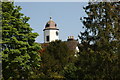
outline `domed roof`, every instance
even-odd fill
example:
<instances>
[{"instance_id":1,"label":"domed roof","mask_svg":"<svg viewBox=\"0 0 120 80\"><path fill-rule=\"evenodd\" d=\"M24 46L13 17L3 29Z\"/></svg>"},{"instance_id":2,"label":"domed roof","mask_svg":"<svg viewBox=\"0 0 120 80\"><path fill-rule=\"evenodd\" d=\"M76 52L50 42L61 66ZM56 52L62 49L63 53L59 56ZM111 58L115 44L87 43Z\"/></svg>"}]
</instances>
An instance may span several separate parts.
<instances>
[{"instance_id":1,"label":"domed roof","mask_svg":"<svg viewBox=\"0 0 120 80\"><path fill-rule=\"evenodd\" d=\"M46 23L45 28L46 29L53 28L57 28L57 24L53 21L51 17L50 16L50 20Z\"/></svg>"}]
</instances>

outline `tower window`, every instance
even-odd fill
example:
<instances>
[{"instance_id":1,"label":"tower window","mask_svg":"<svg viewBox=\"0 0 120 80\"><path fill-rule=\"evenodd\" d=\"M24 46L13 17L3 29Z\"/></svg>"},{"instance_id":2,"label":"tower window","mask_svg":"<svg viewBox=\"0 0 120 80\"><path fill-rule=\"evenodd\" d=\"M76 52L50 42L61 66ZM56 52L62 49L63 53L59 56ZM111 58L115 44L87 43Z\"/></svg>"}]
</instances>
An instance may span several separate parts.
<instances>
[{"instance_id":1,"label":"tower window","mask_svg":"<svg viewBox=\"0 0 120 80\"><path fill-rule=\"evenodd\" d=\"M49 41L49 36L46 36L46 41Z\"/></svg>"},{"instance_id":2,"label":"tower window","mask_svg":"<svg viewBox=\"0 0 120 80\"><path fill-rule=\"evenodd\" d=\"M49 27L51 25L47 23L46 26L47 27Z\"/></svg>"},{"instance_id":3,"label":"tower window","mask_svg":"<svg viewBox=\"0 0 120 80\"><path fill-rule=\"evenodd\" d=\"M56 34L58 37L58 32L56 30Z\"/></svg>"}]
</instances>

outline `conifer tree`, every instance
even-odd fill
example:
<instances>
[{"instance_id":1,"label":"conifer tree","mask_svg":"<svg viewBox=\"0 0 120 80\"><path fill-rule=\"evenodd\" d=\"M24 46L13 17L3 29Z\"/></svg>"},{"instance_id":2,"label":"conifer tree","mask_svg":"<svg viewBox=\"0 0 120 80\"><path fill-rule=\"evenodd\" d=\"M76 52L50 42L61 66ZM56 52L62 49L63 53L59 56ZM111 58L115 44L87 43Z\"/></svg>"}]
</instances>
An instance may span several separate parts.
<instances>
[{"instance_id":1,"label":"conifer tree","mask_svg":"<svg viewBox=\"0 0 120 80\"><path fill-rule=\"evenodd\" d=\"M27 22L30 18L25 16L23 15L25 14L20 13L21 7L19 6L14 6L14 3L8 2L3 2L2 5L2 70L3 78L6 80L10 79L15 80L30 80L32 76L33 78L36 70L40 67L40 60L41 60L39 55L37 51L40 49L40 44L39 46L36 42L35 44L35 38L39 35L36 33L32 33L32 29L33 30Z\"/></svg>"},{"instance_id":2,"label":"conifer tree","mask_svg":"<svg viewBox=\"0 0 120 80\"><path fill-rule=\"evenodd\" d=\"M75 63L78 65L82 75L83 75L82 78L85 79L119 79L120 75L119 76L120 72L119 66L120 64L119 58L120 54L120 17L120 2L90 2L85 8L84 6L85 11L88 16L81 19L83 23L85 31L80 33L79 37L81 41L81 43L79 47L80 51L80 54L78 63Z\"/></svg>"}]
</instances>

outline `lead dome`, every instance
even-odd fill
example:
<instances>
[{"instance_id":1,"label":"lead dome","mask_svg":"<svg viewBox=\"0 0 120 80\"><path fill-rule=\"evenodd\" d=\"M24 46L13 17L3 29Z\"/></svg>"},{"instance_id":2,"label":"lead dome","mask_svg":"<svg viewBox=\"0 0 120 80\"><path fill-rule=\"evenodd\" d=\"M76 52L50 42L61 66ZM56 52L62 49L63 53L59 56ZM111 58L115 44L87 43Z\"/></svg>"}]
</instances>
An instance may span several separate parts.
<instances>
[{"instance_id":1,"label":"lead dome","mask_svg":"<svg viewBox=\"0 0 120 80\"><path fill-rule=\"evenodd\" d=\"M57 24L52 20L52 17L50 17L50 20L46 23L45 28L45 29L52 28L57 28Z\"/></svg>"}]
</instances>

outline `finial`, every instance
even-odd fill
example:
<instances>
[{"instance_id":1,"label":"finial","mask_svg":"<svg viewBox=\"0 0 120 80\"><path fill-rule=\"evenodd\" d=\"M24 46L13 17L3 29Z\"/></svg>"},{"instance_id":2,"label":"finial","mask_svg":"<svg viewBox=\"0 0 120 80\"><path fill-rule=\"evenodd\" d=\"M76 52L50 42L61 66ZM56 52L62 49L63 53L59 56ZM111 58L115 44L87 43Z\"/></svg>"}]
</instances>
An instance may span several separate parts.
<instances>
[{"instance_id":1,"label":"finial","mask_svg":"<svg viewBox=\"0 0 120 80\"><path fill-rule=\"evenodd\" d=\"M50 20L52 20L52 17L50 15Z\"/></svg>"}]
</instances>

